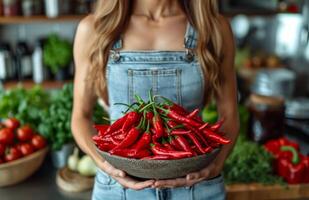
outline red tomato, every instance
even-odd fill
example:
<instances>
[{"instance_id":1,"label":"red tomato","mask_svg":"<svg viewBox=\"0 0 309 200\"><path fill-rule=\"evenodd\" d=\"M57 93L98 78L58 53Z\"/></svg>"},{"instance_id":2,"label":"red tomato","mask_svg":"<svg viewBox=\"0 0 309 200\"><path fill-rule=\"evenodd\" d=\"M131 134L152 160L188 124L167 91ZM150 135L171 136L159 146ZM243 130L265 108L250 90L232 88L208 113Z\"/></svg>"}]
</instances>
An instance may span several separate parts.
<instances>
[{"instance_id":1,"label":"red tomato","mask_svg":"<svg viewBox=\"0 0 309 200\"><path fill-rule=\"evenodd\" d=\"M6 120L2 123L8 128L11 128L15 130L16 129L19 127L20 123L16 118L10 118Z\"/></svg>"},{"instance_id":2,"label":"red tomato","mask_svg":"<svg viewBox=\"0 0 309 200\"><path fill-rule=\"evenodd\" d=\"M31 140L31 139L33 136L33 131L30 126L26 125L22 127L17 130L17 138L21 141L25 142Z\"/></svg>"},{"instance_id":3,"label":"red tomato","mask_svg":"<svg viewBox=\"0 0 309 200\"><path fill-rule=\"evenodd\" d=\"M15 147L11 147L8 152L5 156L5 161L9 162L12 161L19 159L22 155L20 151L16 148Z\"/></svg>"},{"instance_id":4,"label":"red tomato","mask_svg":"<svg viewBox=\"0 0 309 200\"><path fill-rule=\"evenodd\" d=\"M0 143L5 144L12 144L14 141L14 134L12 129L10 128L5 128L1 130L0 131Z\"/></svg>"},{"instance_id":5,"label":"red tomato","mask_svg":"<svg viewBox=\"0 0 309 200\"><path fill-rule=\"evenodd\" d=\"M0 157L0 164L6 163L5 162L5 160L4 159Z\"/></svg>"},{"instance_id":6,"label":"red tomato","mask_svg":"<svg viewBox=\"0 0 309 200\"><path fill-rule=\"evenodd\" d=\"M0 157L1 157L5 154L6 146L5 145L0 143Z\"/></svg>"},{"instance_id":7,"label":"red tomato","mask_svg":"<svg viewBox=\"0 0 309 200\"><path fill-rule=\"evenodd\" d=\"M41 149L45 147L46 146L46 142L44 138L40 135L37 135L33 136L33 137L31 141L32 144L35 149Z\"/></svg>"},{"instance_id":8,"label":"red tomato","mask_svg":"<svg viewBox=\"0 0 309 200\"><path fill-rule=\"evenodd\" d=\"M26 156L32 154L34 152L34 148L31 144L27 143L22 143L24 144L20 144L19 149L23 156Z\"/></svg>"}]
</instances>

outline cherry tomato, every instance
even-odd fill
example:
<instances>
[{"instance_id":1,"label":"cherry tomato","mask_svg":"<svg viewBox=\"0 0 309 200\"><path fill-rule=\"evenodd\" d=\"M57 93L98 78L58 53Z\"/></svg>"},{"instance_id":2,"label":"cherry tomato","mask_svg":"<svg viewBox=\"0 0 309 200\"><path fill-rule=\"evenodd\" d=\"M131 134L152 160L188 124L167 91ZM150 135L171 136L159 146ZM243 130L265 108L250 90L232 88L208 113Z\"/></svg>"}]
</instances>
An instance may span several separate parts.
<instances>
[{"instance_id":1,"label":"cherry tomato","mask_svg":"<svg viewBox=\"0 0 309 200\"><path fill-rule=\"evenodd\" d=\"M6 119L3 123L7 128L10 128L14 130L18 128L20 124L20 122L15 118L8 118L10 119Z\"/></svg>"},{"instance_id":2,"label":"cherry tomato","mask_svg":"<svg viewBox=\"0 0 309 200\"><path fill-rule=\"evenodd\" d=\"M33 131L30 126L26 125L22 127L17 130L17 137L20 141L25 142L31 140L33 136Z\"/></svg>"},{"instance_id":3,"label":"cherry tomato","mask_svg":"<svg viewBox=\"0 0 309 200\"><path fill-rule=\"evenodd\" d=\"M35 149L38 149L36 150L44 148L46 146L46 142L44 138L40 135L37 135L33 136L33 137L31 141L31 143Z\"/></svg>"},{"instance_id":4,"label":"cherry tomato","mask_svg":"<svg viewBox=\"0 0 309 200\"><path fill-rule=\"evenodd\" d=\"M5 154L6 146L5 145L0 143L0 157L1 157Z\"/></svg>"},{"instance_id":5,"label":"cherry tomato","mask_svg":"<svg viewBox=\"0 0 309 200\"><path fill-rule=\"evenodd\" d=\"M20 144L19 149L23 156L26 156L32 154L34 152L34 148L31 144L27 143L22 143L24 144Z\"/></svg>"},{"instance_id":6,"label":"cherry tomato","mask_svg":"<svg viewBox=\"0 0 309 200\"><path fill-rule=\"evenodd\" d=\"M1 130L0 131L0 143L5 144L12 144L14 141L14 134L12 129L10 128L5 128Z\"/></svg>"},{"instance_id":7,"label":"cherry tomato","mask_svg":"<svg viewBox=\"0 0 309 200\"><path fill-rule=\"evenodd\" d=\"M5 162L5 160L4 159L0 157L0 164L6 163Z\"/></svg>"},{"instance_id":8,"label":"cherry tomato","mask_svg":"<svg viewBox=\"0 0 309 200\"><path fill-rule=\"evenodd\" d=\"M19 159L22 155L20 151L15 147L11 147L8 152L5 156L5 161L9 162L12 161Z\"/></svg>"}]
</instances>

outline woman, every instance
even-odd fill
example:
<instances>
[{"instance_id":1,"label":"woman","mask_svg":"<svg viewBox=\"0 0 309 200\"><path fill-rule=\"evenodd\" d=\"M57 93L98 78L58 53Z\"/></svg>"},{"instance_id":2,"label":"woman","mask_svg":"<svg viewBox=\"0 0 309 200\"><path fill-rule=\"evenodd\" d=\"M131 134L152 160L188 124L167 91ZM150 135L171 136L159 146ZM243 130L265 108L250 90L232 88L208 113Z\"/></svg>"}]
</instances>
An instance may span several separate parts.
<instances>
[{"instance_id":1,"label":"woman","mask_svg":"<svg viewBox=\"0 0 309 200\"><path fill-rule=\"evenodd\" d=\"M82 20L78 27L76 35L74 51L76 67L74 97L74 105L72 121L72 129L76 140L81 149L93 158L99 168L93 192L93 199L100 200L137 199L224 199L225 195L223 179L220 174L225 160L232 148L238 132L238 118L236 100L236 86L234 67L234 46L232 34L228 22L218 14L216 0L101 0L97 3L95 13ZM142 181L136 180L110 165L96 151L90 135L94 132L91 119L93 106L99 97L109 105L109 112L111 119L118 119L122 114L123 107L115 106L114 103L132 103L134 94L147 98L147 93L152 87L154 94L160 94L173 100L190 110L205 106L213 96L216 101L220 118L225 118L224 129L232 144L225 146L212 164L201 171L189 174L185 177L171 180L152 180Z\"/></svg>"}]
</instances>

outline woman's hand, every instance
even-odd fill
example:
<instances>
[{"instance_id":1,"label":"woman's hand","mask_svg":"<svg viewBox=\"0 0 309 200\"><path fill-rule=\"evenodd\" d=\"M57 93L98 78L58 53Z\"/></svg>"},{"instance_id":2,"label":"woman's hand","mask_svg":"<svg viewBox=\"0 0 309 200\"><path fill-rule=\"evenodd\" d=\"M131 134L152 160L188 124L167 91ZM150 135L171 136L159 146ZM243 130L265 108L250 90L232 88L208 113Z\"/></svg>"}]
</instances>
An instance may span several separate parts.
<instances>
[{"instance_id":1,"label":"woman's hand","mask_svg":"<svg viewBox=\"0 0 309 200\"><path fill-rule=\"evenodd\" d=\"M155 182L153 188L167 188L184 187L188 187L207 179L209 179L215 177L219 175L222 169L220 166L215 164L215 162L214 162L207 167L197 172L195 172L188 174L185 178L181 178L166 180L159 180Z\"/></svg>"},{"instance_id":2,"label":"woman's hand","mask_svg":"<svg viewBox=\"0 0 309 200\"><path fill-rule=\"evenodd\" d=\"M127 188L135 190L141 190L150 187L154 184L155 181L153 180L142 181L138 181L126 175L125 172L118 169L117 169L110 164L106 161L102 159L96 159L97 161L96 162L97 166L109 175L114 179L120 184L124 187Z\"/></svg>"}]
</instances>

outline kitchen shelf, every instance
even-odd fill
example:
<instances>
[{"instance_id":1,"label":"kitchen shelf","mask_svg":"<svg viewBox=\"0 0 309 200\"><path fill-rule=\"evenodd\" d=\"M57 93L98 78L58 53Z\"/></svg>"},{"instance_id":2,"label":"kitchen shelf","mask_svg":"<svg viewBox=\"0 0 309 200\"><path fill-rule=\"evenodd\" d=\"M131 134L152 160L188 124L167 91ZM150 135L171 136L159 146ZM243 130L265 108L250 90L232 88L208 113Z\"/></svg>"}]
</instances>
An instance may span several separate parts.
<instances>
[{"instance_id":1,"label":"kitchen shelf","mask_svg":"<svg viewBox=\"0 0 309 200\"><path fill-rule=\"evenodd\" d=\"M85 15L65 15L54 18L49 18L45 16L41 15L39 16L32 16L28 17L20 16L7 17L3 16L0 17L0 25L19 24L23 24L38 23L42 22L47 23L53 23L55 22L59 23L63 22L80 21L83 17L84 19Z\"/></svg>"},{"instance_id":2,"label":"kitchen shelf","mask_svg":"<svg viewBox=\"0 0 309 200\"><path fill-rule=\"evenodd\" d=\"M72 80L60 81L46 81L40 84L37 84L30 80L25 80L27 81L20 81L22 82L16 81L10 81L3 83L4 90L5 89L10 89L15 87L19 85L22 85L24 88L29 89L36 85L41 85L42 87L43 88L48 90L51 89L61 89L64 84L72 82Z\"/></svg>"}]
</instances>

